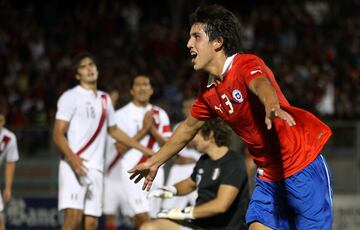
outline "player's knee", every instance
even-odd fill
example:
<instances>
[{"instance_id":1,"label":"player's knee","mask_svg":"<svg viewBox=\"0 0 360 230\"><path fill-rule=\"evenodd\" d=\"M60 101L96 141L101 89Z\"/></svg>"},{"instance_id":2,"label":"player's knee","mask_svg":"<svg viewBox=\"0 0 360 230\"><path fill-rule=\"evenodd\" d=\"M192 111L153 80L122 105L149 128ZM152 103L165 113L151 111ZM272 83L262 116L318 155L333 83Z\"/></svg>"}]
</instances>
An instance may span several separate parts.
<instances>
[{"instance_id":1,"label":"player's knee","mask_svg":"<svg viewBox=\"0 0 360 230\"><path fill-rule=\"evenodd\" d=\"M65 230L72 230L79 229L81 227L82 223L82 216L80 215L74 215L72 216L67 216L67 218L65 218L64 224L62 229Z\"/></svg>"},{"instance_id":2,"label":"player's knee","mask_svg":"<svg viewBox=\"0 0 360 230\"><path fill-rule=\"evenodd\" d=\"M94 230L96 230L98 227L98 222L97 218L87 218L85 222L85 229Z\"/></svg>"}]
</instances>

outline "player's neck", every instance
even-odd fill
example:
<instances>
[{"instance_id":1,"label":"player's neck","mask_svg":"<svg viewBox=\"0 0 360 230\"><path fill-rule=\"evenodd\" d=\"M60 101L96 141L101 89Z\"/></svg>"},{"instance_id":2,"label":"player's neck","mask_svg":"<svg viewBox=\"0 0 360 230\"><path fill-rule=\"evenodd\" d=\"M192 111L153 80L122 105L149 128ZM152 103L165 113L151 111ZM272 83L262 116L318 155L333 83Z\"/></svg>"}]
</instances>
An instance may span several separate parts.
<instances>
[{"instance_id":1,"label":"player's neck","mask_svg":"<svg viewBox=\"0 0 360 230\"><path fill-rule=\"evenodd\" d=\"M87 90L89 90L93 91L96 96L97 87L97 83L96 82L94 83L87 83L81 82L80 85L81 87Z\"/></svg>"},{"instance_id":2,"label":"player's neck","mask_svg":"<svg viewBox=\"0 0 360 230\"><path fill-rule=\"evenodd\" d=\"M207 153L212 160L217 160L223 157L229 150L229 148L225 146L219 146L221 147L216 146L212 146L214 147L209 148L207 152Z\"/></svg>"},{"instance_id":3,"label":"player's neck","mask_svg":"<svg viewBox=\"0 0 360 230\"><path fill-rule=\"evenodd\" d=\"M222 81L223 79L223 75L222 75L225 63L225 62L227 58L224 54L220 54L220 52L214 59L213 57L212 63L209 67L207 71L210 75L214 76L214 77L216 81Z\"/></svg>"},{"instance_id":4,"label":"player's neck","mask_svg":"<svg viewBox=\"0 0 360 230\"><path fill-rule=\"evenodd\" d=\"M145 107L149 104L148 100L147 102L144 102L136 100L132 100L132 101L135 106L141 107Z\"/></svg>"}]
</instances>

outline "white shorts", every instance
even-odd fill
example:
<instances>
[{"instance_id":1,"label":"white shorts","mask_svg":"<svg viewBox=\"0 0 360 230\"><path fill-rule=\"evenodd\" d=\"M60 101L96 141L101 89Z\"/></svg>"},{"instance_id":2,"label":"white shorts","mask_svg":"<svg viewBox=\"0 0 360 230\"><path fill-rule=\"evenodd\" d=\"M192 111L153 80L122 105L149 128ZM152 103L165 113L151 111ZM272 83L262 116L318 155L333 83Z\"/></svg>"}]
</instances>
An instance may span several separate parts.
<instances>
[{"instance_id":1,"label":"white shorts","mask_svg":"<svg viewBox=\"0 0 360 230\"><path fill-rule=\"evenodd\" d=\"M169 175L167 180L166 185L173 185L181 181L190 177L192 173L195 166L195 164L186 164L182 165L178 164L173 164L169 172ZM169 199L164 199L162 205L162 209L166 209L168 210L172 208L184 208L190 205L195 205L195 203L197 196L197 192L196 190L185 196L174 196L173 198Z\"/></svg>"},{"instance_id":2,"label":"white shorts","mask_svg":"<svg viewBox=\"0 0 360 230\"><path fill-rule=\"evenodd\" d=\"M61 159L59 167L59 188L58 197L59 195L58 208L59 210L63 210L68 208L72 209L76 209L83 210L84 215L88 215L93 216L100 217L102 213L102 201L103 179L103 173L96 169L88 169L87 178L91 183L88 185L81 185L77 177L72 169L69 164L65 161Z\"/></svg>"},{"instance_id":3,"label":"white shorts","mask_svg":"<svg viewBox=\"0 0 360 230\"><path fill-rule=\"evenodd\" d=\"M105 190L105 194L110 194L104 196L104 207L106 206L106 209L104 208L104 213L114 213L120 207L122 214L125 216L133 217L137 214L148 212L151 217L155 217L160 210L161 206L161 200L159 199L154 200L154 199L149 200L147 197L148 192L142 190L143 180L142 180L137 184L134 183L134 181L129 179L130 175L126 170L123 170L120 181L120 185L111 185ZM157 174L152 187L151 190L155 189L163 185L164 181L164 169L160 167ZM117 197L112 202L109 197ZM113 187L114 191L108 191ZM108 181L111 183L112 181ZM113 204L109 203L113 202Z\"/></svg>"},{"instance_id":4,"label":"white shorts","mask_svg":"<svg viewBox=\"0 0 360 230\"><path fill-rule=\"evenodd\" d=\"M120 174L119 177L116 179L105 176L104 178L104 182L103 203L103 214L108 215L116 215L118 210L120 210L121 204L123 202L126 192L124 186L122 186Z\"/></svg>"}]
</instances>

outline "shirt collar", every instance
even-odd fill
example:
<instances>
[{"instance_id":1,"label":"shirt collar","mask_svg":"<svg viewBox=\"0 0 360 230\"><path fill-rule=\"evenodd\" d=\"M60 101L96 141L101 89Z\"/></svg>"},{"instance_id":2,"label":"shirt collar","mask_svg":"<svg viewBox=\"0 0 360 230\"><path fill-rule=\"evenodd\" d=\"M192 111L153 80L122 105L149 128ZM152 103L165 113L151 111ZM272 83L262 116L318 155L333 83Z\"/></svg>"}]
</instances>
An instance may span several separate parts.
<instances>
[{"instance_id":1,"label":"shirt collar","mask_svg":"<svg viewBox=\"0 0 360 230\"><path fill-rule=\"evenodd\" d=\"M78 85L77 87L76 85L76 89L81 92L84 93L92 95L96 97L97 97L97 89L95 94L93 90L86 89L80 85Z\"/></svg>"},{"instance_id":2,"label":"shirt collar","mask_svg":"<svg viewBox=\"0 0 360 230\"><path fill-rule=\"evenodd\" d=\"M221 74L224 78L230 69L231 69L232 65L234 59L237 54L235 54L227 58L224 64L223 69ZM209 75L207 86L207 88L209 88L217 83L214 81L216 80L215 76L211 75Z\"/></svg>"}]
</instances>

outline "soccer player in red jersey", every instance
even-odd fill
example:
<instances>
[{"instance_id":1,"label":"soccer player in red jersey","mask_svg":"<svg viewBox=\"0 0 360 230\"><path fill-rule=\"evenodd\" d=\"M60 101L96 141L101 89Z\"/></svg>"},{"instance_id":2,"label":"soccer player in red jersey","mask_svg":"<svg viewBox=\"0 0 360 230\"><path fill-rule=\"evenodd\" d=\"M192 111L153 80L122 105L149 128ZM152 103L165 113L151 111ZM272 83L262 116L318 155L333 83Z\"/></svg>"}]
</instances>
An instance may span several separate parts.
<instances>
[{"instance_id":1,"label":"soccer player in red jersey","mask_svg":"<svg viewBox=\"0 0 360 230\"><path fill-rule=\"evenodd\" d=\"M241 42L240 23L234 14L228 10L218 5L211 5L198 8L190 17L191 30L187 46L190 52L194 69L206 71L209 75L207 79L203 79L200 92L192 108L191 114L176 130L168 142L160 149L158 153L142 164L135 167L129 171L136 182L145 177L143 189L149 189L160 165L177 153L191 140L207 119L219 117L225 121L245 143L257 166L256 186L253 193L246 216L246 221L250 229L331 229L332 221L332 184L331 176L326 163L321 154L323 147L331 135L331 129L309 112L290 105L283 94L272 72L262 59L255 55L241 53ZM195 211L194 218L198 215Z\"/></svg>"}]
</instances>

